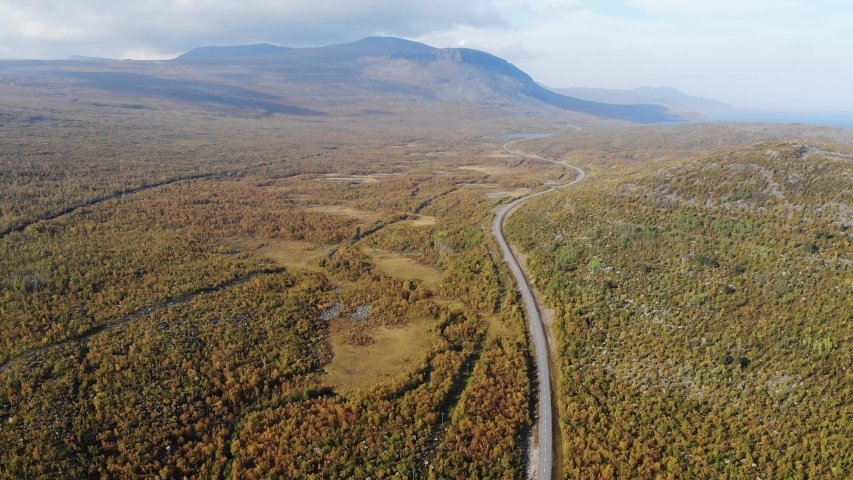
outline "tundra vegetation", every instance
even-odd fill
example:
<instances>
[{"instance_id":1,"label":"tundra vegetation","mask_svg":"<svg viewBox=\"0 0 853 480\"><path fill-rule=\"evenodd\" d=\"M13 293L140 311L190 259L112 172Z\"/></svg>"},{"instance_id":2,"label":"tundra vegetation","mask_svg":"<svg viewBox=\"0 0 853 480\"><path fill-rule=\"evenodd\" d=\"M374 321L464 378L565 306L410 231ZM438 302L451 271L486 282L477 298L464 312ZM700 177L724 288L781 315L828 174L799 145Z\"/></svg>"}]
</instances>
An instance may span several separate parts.
<instances>
[{"instance_id":1,"label":"tundra vegetation","mask_svg":"<svg viewBox=\"0 0 853 480\"><path fill-rule=\"evenodd\" d=\"M468 105L361 100L309 117L198 110L157 98L138 108L57 99L43 92L23 100L0 88L0 327L0 478L522 478L535 389L523 310L490 232L493 210L516 196L568 179L562 166L506 154L495 135L516 131L549 131L555 136L518 143L517 149L579 164L593 175L581 188L543 196L511 217L512 240L529 254L529 267L544 301L555 309L562 475L568 478L620 476L849 476L849 319L848 152L844 135L834 130L721 125L641 127L602 123L568 114L494 111ZM778 143L793 136L808 142Z\"/></svg>"},{"instance_id":2,"label":"tundra vegetation","mask_svg":"<svg viewBox=\"0 0 853 480\"><path fill-rule=\"evenodd\" d=\"M482 477L518 478L525 469L523 441L531 423L529 349L522 310L488 229L492 208L506 200L487 193L541 186L564 173L550 164L500 156L500 142L488 136L440 135L415 129L370 134L326 124L292 127L281 119L203 118L184 124L167 114L160 123L133 109L109 120L72 110L55 113L53 120L33 123L27 108L6 114L0 158L2 238L0 244L0 473L1 478L460 478L473 472Z\"/></svg>"},{"instance_id":3,"label":"tundra vegetation","mask_svg":"<svg viewBox=\"0 0 853 480\"><path fill-rule=\"evenodd\" d=\"M853 430L849 418L853 411L853 288L851 284L853 201L853 148L820 140L754 143L737 147L725 146L703 153L656 152L654 135L644 138L651 149L619 153L615 150L582 157L566 149L562 154L595 173L583 185L531 201L510 220L511 238L529 255L528 266L546 305L556 310L554 323L563 475L567 478L845 478L853 476ZM669 142L680 149L696 149L707 137L678 146L682 139ZM560 140L541 148L556 153Z\"/></svg>"}]
</instances>

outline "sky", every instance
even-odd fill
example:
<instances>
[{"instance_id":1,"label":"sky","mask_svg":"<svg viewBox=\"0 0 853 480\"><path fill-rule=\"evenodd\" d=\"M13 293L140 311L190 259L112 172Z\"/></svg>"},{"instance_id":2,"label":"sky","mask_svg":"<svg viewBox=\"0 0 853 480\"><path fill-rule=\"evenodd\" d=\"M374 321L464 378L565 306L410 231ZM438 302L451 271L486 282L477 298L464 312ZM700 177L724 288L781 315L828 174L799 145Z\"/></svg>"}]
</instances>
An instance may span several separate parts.
<instances>
[{"instance_id":1,"label":"sky","mask_svg":"<svg viewBox=\"0 0 853 480\"><path fill-rule=\"evenodd\" d=\"M140 59L168 59L197 46L267 43L296 47L344 43L372 35L390 35L416 40L438 47L466 47L484 50L507 59L549 87L633 88L643 86L667 86L741 107L853 112L853 61L853 2L843 0L317 0L0 0L0 58L64 59L74 55Z\"/></svg>"}]
</instances>

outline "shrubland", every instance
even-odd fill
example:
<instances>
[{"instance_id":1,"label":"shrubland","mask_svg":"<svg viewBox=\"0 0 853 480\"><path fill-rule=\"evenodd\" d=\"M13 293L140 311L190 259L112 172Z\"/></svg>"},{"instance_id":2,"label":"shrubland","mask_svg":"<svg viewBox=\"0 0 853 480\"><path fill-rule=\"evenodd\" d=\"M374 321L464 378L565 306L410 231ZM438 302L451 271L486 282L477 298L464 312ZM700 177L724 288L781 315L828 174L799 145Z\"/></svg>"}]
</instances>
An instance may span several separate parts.
<instances>
[{"instance_id":1,"label":"shrubland","mask_svg":"<svg viewBox=\"0 0 853 480\"><path fill-rule=\"evenodd\" d=\"M515 131L553 131L555 136L520 142L513 148L580 165L592 174L585 184L538 198L517 211L509 222L512 239L528 256L528 268L545 305L553 309L562 473L566 478L849 477L850 333L850 151L846 132L815 128L725 124L639 127L595 122L587 118L485 113L470 106L418 105L388 100L385 115L352 115L376 102L339 106L326 117L299 118L200 111L158 100L146 109L109 109L42 99L10 100L7 94L0 121L0 478L522 478L535 389L523 311L490 233L493 208L548 183L569 180L566 170L550 162L507 155L493 135Z\"/></svg>"},{"instance_id":2,"label":"shrubland","mask_svg":"<svg viewBox=\"0 0 853 480\"><path fill-rule=\"evenodd\" d=\"M0 367L0 478L319 478L464 477L474 468L481 477L517 478L524 471L523 441L531 422L529 352L523 316L488 230L492 208L506 200L486 194L556 179L562 172L546 164L518 166L516 159L496 157L500 141L460 138L458 143L407 132L364 138L329 130L328 135L215 130L198 138L199 124L154 123L141 132L89 125L80 137L66 124L9 127L3 155L3 212L6 231L0 240L0 327L3 331ZM335 348L346 348L359 363L370 363L376 339L393 329L400 353L395 365L352 373L340 384ZM502 177L463 166L487 164L509 174ZM385 257L419 268L382 268ZM224 119L231 126L248 120Z\"/></svg>"},{"instance_id":3,"label":"shrubland","mask_svg":"<svg viewBox=\"0 0 853 480\"><path fill-rule=\"evenodd\" d=\"M850 240L852 151L841 144L770 142L699 155L684 161L628 168L629 174L591 180L584 185L532 201L510 220L511 237L529 253L528 265L546 304L557 310L554 327L564 475L568 478L719 478L847 478L851 472L850 442L851 356L853 290L849 279L853 245Z\"/></svg>"}]
</instances>

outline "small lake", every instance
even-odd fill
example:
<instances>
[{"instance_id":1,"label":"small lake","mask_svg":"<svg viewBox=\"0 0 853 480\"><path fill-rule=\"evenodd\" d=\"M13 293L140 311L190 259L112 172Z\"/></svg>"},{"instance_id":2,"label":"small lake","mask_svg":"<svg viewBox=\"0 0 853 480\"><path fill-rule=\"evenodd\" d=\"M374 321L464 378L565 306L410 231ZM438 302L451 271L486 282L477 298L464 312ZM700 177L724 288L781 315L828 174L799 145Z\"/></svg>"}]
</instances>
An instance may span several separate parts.
<instances>
[{"instance_id":1,"label":"small lake","mask_svg":"<svg viewBox=\"0 0 853 480\"><path fill-rule=\"evenodd\" d=\"M501 139L534 139L547 137L553 135L546 133L512 133L496 137L496 138Z\"/></svg>"}]
</instances>

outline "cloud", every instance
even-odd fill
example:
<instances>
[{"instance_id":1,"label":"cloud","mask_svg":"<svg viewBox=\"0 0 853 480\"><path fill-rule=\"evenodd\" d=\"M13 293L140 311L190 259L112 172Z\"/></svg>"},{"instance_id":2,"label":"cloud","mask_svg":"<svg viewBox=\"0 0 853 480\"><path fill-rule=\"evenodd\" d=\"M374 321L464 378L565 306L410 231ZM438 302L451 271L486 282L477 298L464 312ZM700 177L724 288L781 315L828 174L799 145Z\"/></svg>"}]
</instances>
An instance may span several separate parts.
<instances>
[{"instance_id":1,"label":"cloud","mask_svg":"<svg viewBox=\"0 0 853 480\"><path fill-rule=\"evenodd\" d=\"M853 109L853 97L849 92L853 71L844 53L852 50L853 5L842 0L815 1L797 0L229 0L0 0L0 57L31 58L67 58L74 54L119 58L153 59L175 56L197 46L246 44L264 42L296 47L349 42L369 35L384 34L418 40L437 47L466 46L502 56L547 85L628 88L644 85L676 87L693 94L711 97L739 106L770 106Z\"/></svg>"},{"instance_id":2,"label":"cloud","mask_svg":"<svg viewBox=\"0 0 853 480\"><path fill-rule=\"evenodd\" d=\"M626 4L652 14L726 15L737 15L789 10L804 6L806 2L792 0L678 0L627 0Z\"/></svg>"},{"instance_id":3,"label":"cloud","mask_svg":"<svg viewBox=\"0 0 853 480\"><path fill-rule=\"evenodd\" d=\"M454 46L463 39L468 46L503 56L543 84L555 87L635 88L641 86L671 86L691 94L714 98L739 107L820 109L853 111L853 96L849 92L853 71L843 54L853 49L849 27L853 22L853 5L836 2L800 4L781 0L715 0L583 0L589 8L546 11L540 7L550 0L508 0L502 4L513 13L513 29L501 30L463 27L426 35L418 39L438 47ZM545 56L514 54L509 46L532 52L547 52ZM528 14L521 23L514 20L516 14Z\"/></svg>"},{"instance_id":4,"label":"cloud","mask_svg":"<svg viewBox=\"0 0 853 480\"><path fill-rule=\"evenodd\" d=\"M310 46L353 41L376 33L412 37L462 26L481 28L504 28L508 23L499 9L486 0L469 0L462 2L454 0L310 0L138 0L117 2L113 0L0 0L0 47L20 57L43 58L62 58L75 54L118 56L127 51L150 52L156 57L166 53L179 53L198 46L213 44L223 45L267 42L290 46Z\"/></svg>"},{"instance_id":5,"label":"cloud","mask_svg":"<svg viewBox=\"0 0 853 480\"><path fill-rule=\"evenodd\" d=\"M466 47L486 51L492 54L514 63L533 60L549 56L548 52L539 50L532 50L524 47L522 43L518 42L503 42L496 44L485 44L481 45L476 43L469 43Z\"/></svg>"},{"instance_id":6,"label":"cloud","mask_svg":"<svg viewBox=\"0 0 853 480\"><path fill-rule=\"evenodd\" d=\"M581 0L541 0L537 1L523 0L497 0L492 3L497 7L503 9L523 9L535 13L560 12L566 12L582 10L587 8Z\"/></svg>"}]
</instances>

